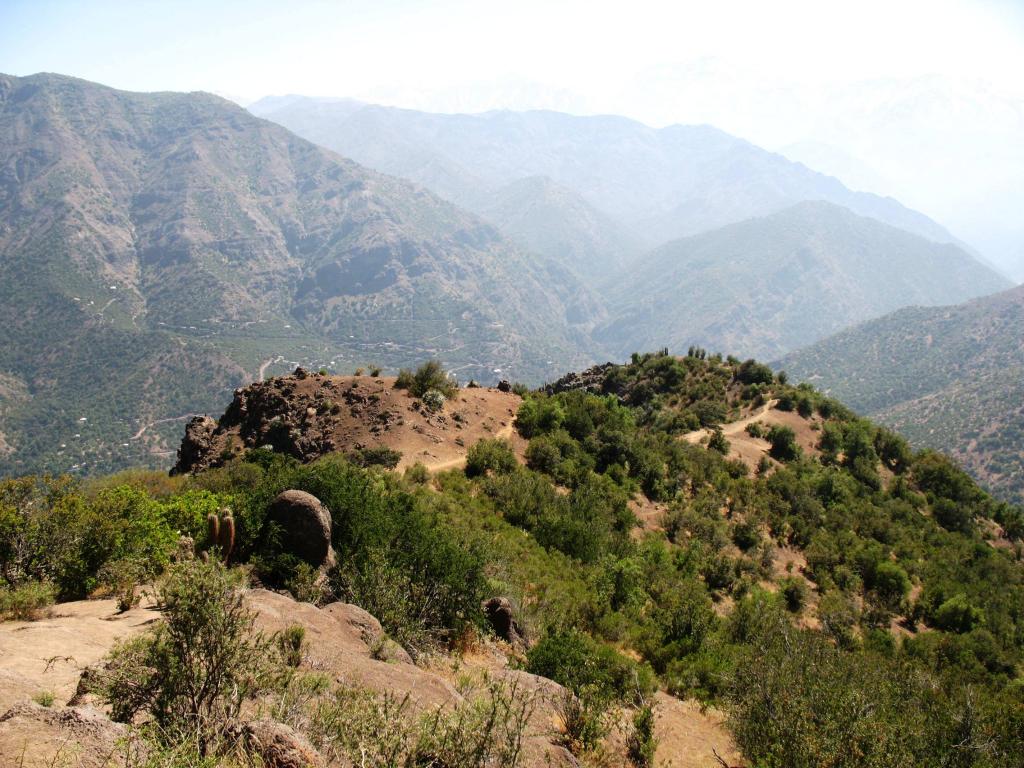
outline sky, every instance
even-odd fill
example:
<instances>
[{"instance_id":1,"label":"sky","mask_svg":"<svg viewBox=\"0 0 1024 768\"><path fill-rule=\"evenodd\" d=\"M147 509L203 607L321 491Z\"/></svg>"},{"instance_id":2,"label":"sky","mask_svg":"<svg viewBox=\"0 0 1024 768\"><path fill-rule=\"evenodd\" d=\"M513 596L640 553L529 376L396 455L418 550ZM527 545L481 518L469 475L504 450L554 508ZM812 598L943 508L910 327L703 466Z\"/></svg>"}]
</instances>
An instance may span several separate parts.
<instances>
[{"instance_id":1,"label":"sky","mask_svg":"<svg viewBox=\"0 0 1024 768\"><path fill-rule=\"evenodd\" d=\"M462 89L467 109L492 107L495 96L510 108L525 108L547 100L586 111L616 112L662 123L673 119L655 106L632 99L628 88L644 74L715 69L719 83L794 85L941 74L985 79L1004 90L1024 90L1024 0L737 0L609 3L598 0L442 0L430 3L401 0L151 1L0 0L0 71L20 75L53 70L131 90L211 90L244 101L279 93L415 100L422 108L442 108ZM492 93L480 84L505 84Z\"/></svg>"},{"instance_id":2,"label":"sky","mask_svg":"<svg viewBox=\"0 0 1024 768\"><path fill-rule=\"evenodd\" d=\"M578 114L617 113L654 125L708 123L841 178L851 186L896 197L938 219L998 261L1007 260L1024 280L1024 118L1024 0L699 0L605 2L601 0L440 0L428 3L405 0L89 0L0 0L0 72L22 76L39 71L59 72L129 90L207 90L246 104L265 95L341 96L431 111L549 108Z\"/></svg>"}]
</instances>

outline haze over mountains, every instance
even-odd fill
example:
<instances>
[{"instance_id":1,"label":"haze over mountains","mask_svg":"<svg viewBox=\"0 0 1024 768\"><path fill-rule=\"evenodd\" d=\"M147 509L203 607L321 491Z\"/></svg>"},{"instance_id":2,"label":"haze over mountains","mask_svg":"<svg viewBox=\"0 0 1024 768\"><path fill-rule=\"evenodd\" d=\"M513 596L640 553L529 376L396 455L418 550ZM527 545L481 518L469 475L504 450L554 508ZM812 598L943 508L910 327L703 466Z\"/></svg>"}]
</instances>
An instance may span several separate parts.
<instances>
[{"instance_id":1,"label":"haze over mountains","mask_svg":"<svg viewBox=\"0 0 1024 768\"><path fill-rule=\"evenodd\" d=\"M620 353L662 345L677 350L693 343L715 350L727 350L738 356L771 359L857 322L856 318L875 316L909 304L929 304L993 292L1005 287L1007 282L954 245L937 243L826 202L811 200L775 213L668 243L644 257L609 290L610 320L595 332L596 337Z\"/></svg>"},{"instance_id":2,"label":"haze over mountains","mask_svg":"<svg viewBox=\"0 0 1024 768\"><path fill-rule=\"evenodd\" d=\"M707 126L655 130L618 117L581 118L546 112L433 115L339 101L265 100L261 108L290 123L328 150L207 93L128 93L60 75L0 78L0 313L0 470L107 468L164 458L185 417L206 410L239 383L298 364L339 370L372 363L393 368L437 355L462 377L508 377L534 383L590 361L624 357L639 348L699 344L742 355L778 356L842 328L910 303L945 304L1007 288L1008 283L960 247L940 225L892 200L852 191L830 178ZM378 169L370 170L329 150L333 146Z\"/></svg>"},{"instance_id":3,"label":"haze over mountains","mask_svg":"<svg viewBox=\"0 0 1024 768\"><path fill-rule=\"evenodd\" d=\"M650 246L745 219L772 213L804 200L826 200L937 241L954 239L941 225L891 199L849 190L838 181L709 126L673 126L657 129L617 116L581 117L546 111L514 112L499 111L473 115L443 115L364 104L351 100L326 100L289 96L264 99L249 106L251 112L279 123L300 135L378 170L412 179L465 207L478 211L496 190L528 176L544 176L576 192Z\"/></svg>"},{"instance_id":4,"label":"haze over mountains","mask_svg":"<svg viewBox=\"0 0 1024 768\"><path fill-rule=\"evenodd\" d=\"M955 306L905 309L851 328L782 359L779 364L792 375L840 398L849 405L899 430L918 445L935 447L953 455L995 493L1021 503L1024 499L1024 285L1005 292Z\"/></svg>"}]
</instances>

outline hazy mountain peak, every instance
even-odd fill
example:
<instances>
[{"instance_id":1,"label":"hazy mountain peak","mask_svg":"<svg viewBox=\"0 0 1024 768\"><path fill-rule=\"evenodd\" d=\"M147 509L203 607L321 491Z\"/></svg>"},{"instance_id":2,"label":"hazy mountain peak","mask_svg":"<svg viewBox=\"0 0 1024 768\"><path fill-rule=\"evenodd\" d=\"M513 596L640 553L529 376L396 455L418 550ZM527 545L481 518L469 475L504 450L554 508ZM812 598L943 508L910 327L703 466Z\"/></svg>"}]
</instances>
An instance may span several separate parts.
<instances>
[{"instance_id":1,"label":"hazy mountain peak","mask_svg":"<svg viewBox=\"0 0 1024 768\"><path fill-rule=\"evenodd\" d=\"M609 288L612 320L598 330L598 337L621 352L646 346L655 338L672 349L684 349L694 344L747 356L771 358L810 343L844 327L909 304L939 305L1005 289L1008 281L955 245L936 243L823 200L807 200L773 213L667 243L638 260L628 275Z\"/></svg>"}]
</instances>

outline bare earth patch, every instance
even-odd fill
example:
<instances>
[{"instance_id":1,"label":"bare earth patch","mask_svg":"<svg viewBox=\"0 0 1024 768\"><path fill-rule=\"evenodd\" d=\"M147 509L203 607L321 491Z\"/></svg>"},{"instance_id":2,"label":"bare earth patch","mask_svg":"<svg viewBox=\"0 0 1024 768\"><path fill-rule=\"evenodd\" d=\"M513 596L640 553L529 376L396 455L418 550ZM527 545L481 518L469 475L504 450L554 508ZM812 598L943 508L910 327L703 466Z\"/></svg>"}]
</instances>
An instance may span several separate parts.
<instances>
[{"instance_id":1,"label":"bare earth patch","mask_svg":"<svg viewBox=\"0 0 1024 768\"><path fill-rule=\"evenodd\" d=\"M527 444L515 431L513 423L522 399L518 395L493 388L462 388L436 412L432 412L405 391L394 387L395 379L390 377L305 375L277 377L237 391L234 401L213 429L211 420L206 420L213 432L200 432L199 442L187 436L182 450L191 456L182 470L191 471L222 463L226 458L265 444L283 430L298 436L289 452L305 462L326 454L372 448L387 448L401 452L399 470L420 462L432 471L463 467L469 447L485 438L507 439L521 460Z\"/></svg>"},{"instance_id":2,"label":"bare earth patch","mask_svg":"<svg viewBox=\"0 0 1024 768\"><path fill-rule=\"evenodd\" d=\"M772 400L753 412L735 421L722 425L722 431L730 445L729 458L741 461L751 470L756 469L762 458L769 456L770 444L766 439L752 437L745 431L748 424L759 423L768 428L775 425L788 427L794 431L797 443L806 455L819 455L818 446L821 434L815 427L820 425L820 418L805 419L796 412L779 410L776 406L777 401ZM684 434L681 438L692 444L697 444L707 440L712 432L708 428Z\"/></svg>"}]
</instances>

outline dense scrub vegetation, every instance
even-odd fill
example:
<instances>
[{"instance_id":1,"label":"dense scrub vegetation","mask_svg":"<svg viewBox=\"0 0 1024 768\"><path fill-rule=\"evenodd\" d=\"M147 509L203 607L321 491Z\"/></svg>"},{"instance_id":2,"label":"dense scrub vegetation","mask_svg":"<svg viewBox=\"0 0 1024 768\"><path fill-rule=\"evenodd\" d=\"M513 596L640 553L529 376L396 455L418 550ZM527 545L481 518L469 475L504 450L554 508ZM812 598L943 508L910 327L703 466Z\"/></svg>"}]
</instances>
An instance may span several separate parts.
<instances>
[{"instance_id":1,"label":"dense scrub vegetation","mask_svg":"<svg viewBox=\"0 0 1024 768\"><path fill-rule=\"evenodd\" d=\"M1018 504L1024 502L1024 463L1021 452L1024 430L1024 289L1018 288L952 307L909 307L845 331L784 358L782 364L799 378L811 380L871 417L898 429L917 445L931 447L954 455L981 484L997 496Z\"/></svg>"},{"instance_id":2,"label":"dense scrub vegetation","mask_svg":"<svg viewBox=\"0 0 1024 768\"><path fill-rule=\"evenodd\" d=\"M466 469L433 476L413 466L403 477L335 455L306 466L263 449L191 479L141 473L82 484L59 478L24 478L0 484L0 576L6 589L46 582L65 600L103 590L111 564L137 563L143 580L171 561L181 532L204 544L206 514L230 505L238 528L234 560L250 565L254 577L315 601L337 596L367 608L412 655L434 648L455 647L470 633L487 632L479 602L496 593L510 598L533 645L522 660L525 668L561 682L571 694L561 709L568 744L583 753L602 739L611 707L633 708L635 728L630 750L639 765L650 752L650 692L657 687L724 707L737 742L753 766L989 766L1018 764L1024 751L1024 584L1022 511L985 495L956 465L935 452L913 453L902 439L805 386L793 387L762 366L693 351L683 359L659 353L609 368L583 390L554 386L525 397L516 424L529 443L524 467L501 441L486 441L472 449ZM265 519L269 500L287 487L311 492L330 509L338 564L327 586L315 584L308 569L276 548ZM804 451L785 430L765 431L771 451L755 469L681 435L720 425L773 402L813 424L816 446Z\"/></svg>"}]
</instances>

